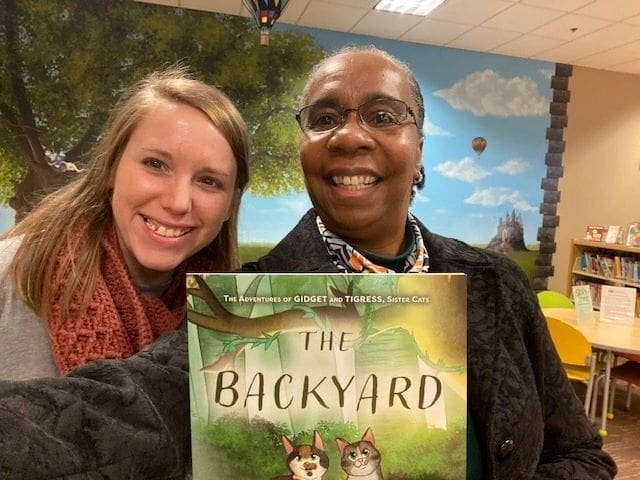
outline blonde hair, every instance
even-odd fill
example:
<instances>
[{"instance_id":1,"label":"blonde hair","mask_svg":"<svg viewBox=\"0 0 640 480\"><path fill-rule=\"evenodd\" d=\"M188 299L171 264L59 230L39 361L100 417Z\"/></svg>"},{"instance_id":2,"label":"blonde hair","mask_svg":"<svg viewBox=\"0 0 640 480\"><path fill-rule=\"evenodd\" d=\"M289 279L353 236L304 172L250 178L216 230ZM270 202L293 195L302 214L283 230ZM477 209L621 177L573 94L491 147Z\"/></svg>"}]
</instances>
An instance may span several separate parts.
<instances>
[{"instance_id":1,"label":"blonde hair","mask_svg":"<svg viewBox=\"0 0 640 480\"><path fill-rule=\"evenodd\" d=\"M22 236L22 241L8 270L15 292L43 318L52 299L51 285L58 271L66 276L60 300L64 314L68 314L72 298L77 298L79 291L81 305L85 306L94 293L99 275L102 254L101 243L112 221L110 182L113 178L120 158L134 130L159 100L189 105L205 113L231 146L237 165L237 174L231 216L223 225L217 237L201 252L210 271L229 271L240 266L237 239L237 226L241 195L248 182L248 134L245 122L233 103L218 89L194 78L185 66L174 66L152 73L131 87L123 96L113 110L105 131L92 153L92 160L88 168L70 183L43 199L35 210L30 213L3 237Z\"/></svg>"}]
</instances>

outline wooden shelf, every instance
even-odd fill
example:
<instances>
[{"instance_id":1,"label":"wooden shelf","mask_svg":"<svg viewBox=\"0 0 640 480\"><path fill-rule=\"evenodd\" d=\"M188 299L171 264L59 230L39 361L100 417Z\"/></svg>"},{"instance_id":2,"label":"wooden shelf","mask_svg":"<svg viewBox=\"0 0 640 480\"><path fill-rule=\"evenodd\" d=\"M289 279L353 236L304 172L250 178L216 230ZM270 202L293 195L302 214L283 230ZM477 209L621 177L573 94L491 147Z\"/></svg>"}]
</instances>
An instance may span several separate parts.
<instances>
[{"instance_id":1,"label":"wooden shelf","mask_svg":"<svg viewBox=\"0 0 640 480\"><path fill-rule=\"evenodd\" d=\"M633 247L622 244L613 244L602 242L595 242L582 239L575 239L572 241L574 246L578 246L587 247L593 249L611 250L612 251L625 252L640 255L640 247Z\"/></svg>"},{"instance_id":2,"label":"wooden shelf","mask_svg":"<svg viewBox=\"0 0 640 480\"><path fill-rule=\"evenodd\" d=\"M594 297L594 307L599 307L599 295L595 293L600 291L598 285L611 285L637 288L640 292L640 279L629 276L622 277L622 265L625 264L626 270L632 271L640 269L635 265L640 263L640 248L617 244L610 244L602 242L595 242L582 239L574 239L571 246L570 263L570 271L567 286L567 295L571 295L571 287L576 284L582 282L592 285L592 293Z\"/></svg>"}]
</instances>

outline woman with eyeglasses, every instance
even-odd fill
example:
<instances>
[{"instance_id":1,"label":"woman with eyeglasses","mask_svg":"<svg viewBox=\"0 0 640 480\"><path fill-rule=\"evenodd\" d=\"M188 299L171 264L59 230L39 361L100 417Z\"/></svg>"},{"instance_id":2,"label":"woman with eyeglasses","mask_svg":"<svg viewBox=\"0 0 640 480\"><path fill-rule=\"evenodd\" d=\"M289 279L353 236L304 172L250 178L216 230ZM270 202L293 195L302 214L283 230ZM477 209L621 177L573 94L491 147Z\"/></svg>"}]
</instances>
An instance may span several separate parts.
<instances>
[{"instance_id":1,"label":"woman with eyeglasses","mask_svg":"<svg viewBox=\"0 0 640 480\"><path fill-rule=\"evenodd\" d=\"M430 273L459 272L466 273L468 330L460 333L468 338L468 479L609 479L617 472L613 460L602 449L602 442L592 427L559 362L532 289L522 271L507 257L434 234L410 213L411 198L425 184L422 161L424 106L419 87L408 67L387 53L373 48L346 48L328 57L315 68L303 93L304 106L296 117L302 130L299 154L313 208L269 254L252 264L245 265L243 270L270 272L323 272Z\"/></svg>"}]
</instances>

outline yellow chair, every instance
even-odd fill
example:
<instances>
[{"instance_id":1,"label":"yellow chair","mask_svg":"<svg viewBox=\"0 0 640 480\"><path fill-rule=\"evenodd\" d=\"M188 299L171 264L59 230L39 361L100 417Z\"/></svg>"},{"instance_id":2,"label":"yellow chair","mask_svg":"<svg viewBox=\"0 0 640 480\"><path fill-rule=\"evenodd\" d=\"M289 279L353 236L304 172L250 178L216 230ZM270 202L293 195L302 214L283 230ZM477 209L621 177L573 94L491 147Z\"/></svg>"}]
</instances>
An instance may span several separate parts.
<instances>
[{"instance_id":1,"label":"yellow chair","mask_svg":"<svg viewBox=\"0 0 640 480\"><path fill-rule=\"evenodd\" d=\"M546 319L548 328L555 347L558 353L568 378L573 381L582 381L587 383L587 389L584 401L585 407L585 411L588 415L591 407L595 415L596 404L592 405L592 400L596 375L605 367L602 363L597 361L597 356L592 350L591 344L581 332L572 326L556 318L547 316Z\"/></svg>"},{"instance_id":2,"label":"yellow chair","mask_svg":"<svg viewBox=\"0 0 640 480\"><path fill-rule=\"evenodd\" d=\"M554 291L550 290L545 290L537 293L537 296L539 304L542 308L575 308L574 304L570 298L559 292Z\"/></svg>"}]
</instances>

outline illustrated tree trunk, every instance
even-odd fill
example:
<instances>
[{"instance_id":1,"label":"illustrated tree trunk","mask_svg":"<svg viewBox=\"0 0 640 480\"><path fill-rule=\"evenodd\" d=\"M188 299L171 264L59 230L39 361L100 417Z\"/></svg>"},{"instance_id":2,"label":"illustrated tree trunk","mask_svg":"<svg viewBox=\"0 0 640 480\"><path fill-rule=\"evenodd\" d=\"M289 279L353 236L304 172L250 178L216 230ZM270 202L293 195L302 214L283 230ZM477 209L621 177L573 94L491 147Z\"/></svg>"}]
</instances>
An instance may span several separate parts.
<instances>
[{"instance_id":1,"label":"illustrated tree trunk","mask_svg":"<svg viewBox=\"0 0 640 480\"><path fill-rule=\"evenodd\" d=\"M15 223L21 221L32 209L44 195L65 184L68 180L66 175L51 168L46 165L46 161L36 162L30 160L27 163L27 173L21 182L15 186L15 193L10 201L10 205L15 211Z\"/></svg>"},{"instance_id":2,"label":"illustrated tree trunk","mask_svg":"<svg viewBox=\"0 0 640 480\"><path fill-rule=\"evenodd\" d=\"M19 40L17 16L17 5L15 0L3 0L3 6L5 11L4 22L7 53L6 59L9 84L12 100L10 104L0 102L0 114L15 136L17 142L17 146L27 170L25 177L20 183L16 185L14 197L10 201L10 206L16 211L15 222L18 223L31 209L42 195L65 183L67 179L63 173L56 171L47 164L44 148L41 142L34 113L25 84L22 61L19 55Z\"/></svg>"}]
</instances>

